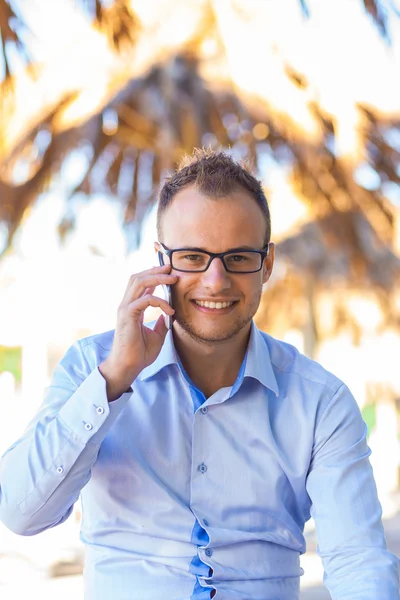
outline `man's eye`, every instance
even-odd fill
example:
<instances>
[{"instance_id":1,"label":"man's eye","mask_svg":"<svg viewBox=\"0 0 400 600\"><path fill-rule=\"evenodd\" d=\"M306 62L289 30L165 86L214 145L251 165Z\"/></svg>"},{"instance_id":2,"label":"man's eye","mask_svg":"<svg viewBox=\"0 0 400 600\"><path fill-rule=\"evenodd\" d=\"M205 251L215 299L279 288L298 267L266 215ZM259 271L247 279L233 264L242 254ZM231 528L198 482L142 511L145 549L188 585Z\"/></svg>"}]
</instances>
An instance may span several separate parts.
<instances>
[{"instance_id":1,"label":"man's eye","mask_svg":"<svg viewBox=\"0 0 400 600\"><path fill-rule=\"evenodd\" d=\"M188 254L181 257L185 260L189 260L187 261L194 262L204 260L204 256L197 254Z\"/></svg>"},{"instance_id":2,"label":"man's eye","mask_svg":"<svg viewBox=\"0 0 400 600\"><path fill-rule=\"evenodd\" d=\"M229 258L232 262L243 262L249 259L248 258L248 257L243 255L237 254L239 255L230 255Z\"/></svg>"}]
</instances>

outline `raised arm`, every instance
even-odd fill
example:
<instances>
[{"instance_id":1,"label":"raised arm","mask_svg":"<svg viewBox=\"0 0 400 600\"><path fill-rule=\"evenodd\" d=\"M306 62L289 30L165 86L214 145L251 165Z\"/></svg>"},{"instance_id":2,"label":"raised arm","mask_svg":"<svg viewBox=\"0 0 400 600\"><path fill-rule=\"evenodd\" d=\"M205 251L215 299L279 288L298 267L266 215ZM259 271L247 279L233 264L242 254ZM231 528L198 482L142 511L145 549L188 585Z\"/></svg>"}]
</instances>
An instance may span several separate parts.
<instances>
[{"instance_id":1,"label":"raised arm","mask_svg":"<svg viewBox=\"0 0 400 600\"><path fill-rule=\"evenodd\" d=\"M119 309L115 334L104 348L98 336L78 342L70 348L55 370L41 408L20 439L8 449L0 462L0 519L10 530L23 535L33 535L67 520L82 489L88 482L102 442L131 395L130 385L142 369L153 362L161 350L167 331L163 319L159 319L152 330L143 324L143 313L148 306L157 306L169 314L175 312L166 301L152 295L156 285L175 283L176 277L169 274L170 266L154 268L131 277Z\"/></svg>"}]
</instances>

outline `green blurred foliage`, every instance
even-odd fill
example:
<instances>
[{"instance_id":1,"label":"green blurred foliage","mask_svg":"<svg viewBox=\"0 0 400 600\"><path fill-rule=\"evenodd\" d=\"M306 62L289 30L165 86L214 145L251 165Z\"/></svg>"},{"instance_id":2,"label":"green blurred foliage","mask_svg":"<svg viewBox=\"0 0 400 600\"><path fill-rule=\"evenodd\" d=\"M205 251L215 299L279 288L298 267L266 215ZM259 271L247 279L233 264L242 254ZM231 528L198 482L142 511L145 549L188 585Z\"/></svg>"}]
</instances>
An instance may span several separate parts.
<instances>
[{"instance_id":1,"label":"green blurred foliage","mask_svg":"<svg viewBox=\"0 0 400 600\"><path fill-rule=\"evenodd\" d=\"M9 347L0 345L0 373L5 372L9 372L13 374L17 383L21 383L21 371L22 355L22 351L21 347Z\"/></svg>"},{"instance_id":2,"label":"green blurred foliage","mask_svg":"<svg viewBox=\"0 0 400 600\"><path fill-rule=\"evenodd\" d=\"M362 410L362 416L368 428L368 438L376 425L376 405L375 403L371 403L364 406Z\"/></svg>"}]
</instances>

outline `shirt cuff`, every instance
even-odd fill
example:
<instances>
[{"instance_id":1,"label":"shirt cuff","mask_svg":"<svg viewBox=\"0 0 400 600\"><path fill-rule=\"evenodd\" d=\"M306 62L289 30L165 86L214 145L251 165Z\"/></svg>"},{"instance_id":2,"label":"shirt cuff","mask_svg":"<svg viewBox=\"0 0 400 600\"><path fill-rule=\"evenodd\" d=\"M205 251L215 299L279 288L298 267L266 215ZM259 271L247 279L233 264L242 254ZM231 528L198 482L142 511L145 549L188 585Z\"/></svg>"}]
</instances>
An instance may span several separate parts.
<instances>
[{"instance_id":1,"label":"shirt cuff","mask_svg":"<svg viewBox=\"0 0 400 600\"><path fill-rule=\"evenodd\" d=\"M116 400L110 403L108 402L106 390L106 382L98 368L95 368L79 387L62 408L59 413L59 417L69 430L70 430L81 440L85 443L100 444L106 436L108 432L122 411L132 395L133 391L128 391L123 394Z\"/></svg>"}]
</instances>

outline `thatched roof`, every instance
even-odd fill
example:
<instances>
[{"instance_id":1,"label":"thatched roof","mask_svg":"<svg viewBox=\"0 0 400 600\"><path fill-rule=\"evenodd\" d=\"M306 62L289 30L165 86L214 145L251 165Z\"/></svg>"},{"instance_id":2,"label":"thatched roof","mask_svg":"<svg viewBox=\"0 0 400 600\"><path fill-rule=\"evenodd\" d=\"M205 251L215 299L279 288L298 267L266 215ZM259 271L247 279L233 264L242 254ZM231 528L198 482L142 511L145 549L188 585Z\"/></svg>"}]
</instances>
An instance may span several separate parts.
<instances>
[{"instance_id":1,"label":"thatched roof","mask_svg":"<svg viewBox=\"0 0 400 600\"><path fill-rule=\"evenodd\" d=\"M349 285L353 288L374 287L389 290L400 281L400 258L377 236L376 232L362 213L354 210L347 212L336 212L325 217L306 224L294 235L277 244L277 253L278 269L284 269L282 263L290 270L300 275L313 277L320 287L329 287L336 284Z\"/></svg>"},{"instance_id":2,"label":"thatched roof","mask_svg":"<svg viewBox=\"0 0 400 600\"><path fill-rule=\"evenodd\" d=\"M354 312L354 299L358 302L360 298L376 307L381 315L379 331L389 328L400 330L400 258L385 244L381 241L361 211L351 211L346 213L334 213L326 217L306 224L294 235L277 244L275 265L273 274L262 297L256 320L259 327L278 337L283 337L290 329L303 332L306 353L313 357L317 343L328 336L335 336L342 330L352 334L354 343L358 343L362 335L362 329Z\"/></svg>"}]
</instances>

